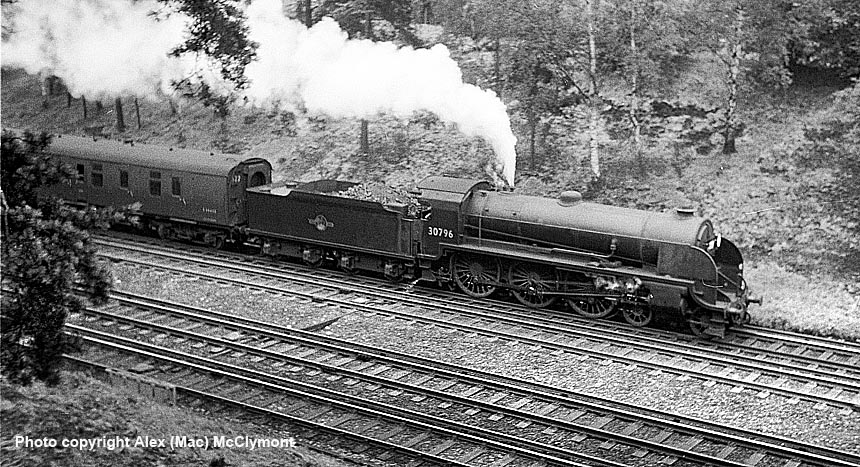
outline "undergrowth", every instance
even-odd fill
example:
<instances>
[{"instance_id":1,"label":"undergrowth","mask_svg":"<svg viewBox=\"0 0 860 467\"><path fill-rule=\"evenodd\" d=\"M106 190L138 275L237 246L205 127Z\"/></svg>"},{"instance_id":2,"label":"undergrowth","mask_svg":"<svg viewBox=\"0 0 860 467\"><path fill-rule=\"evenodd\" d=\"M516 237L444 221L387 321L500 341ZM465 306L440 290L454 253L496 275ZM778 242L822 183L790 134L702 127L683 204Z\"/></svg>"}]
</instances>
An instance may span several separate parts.
<instances>
[{"instance_id":1,"label":"undergrowth","mask_svg":"<svg viewBox=\"0 0 860 467\"><path fill-rule=\"evenodd\" d=\"M285 438L290 435L273 428L234 421L202 411L196 412L154 402L121 388L116 388L78 372L65 372L58 386L48 387L41 383L24 386L10 384L4 379L0 380L0 417L3 421L0 436L3 446L3 465L41 466L46 465L112 467L116 466L167 465L207 466L216 465L245 465L299 467L332 467L342 465L337 461L309 451L297 439L297 448L233 449L206 450L185 448L174 450L169 447L128 447L110 450L103 446L88 450L61 447L62 439L136 438L140 436L161 439L176 436L201 437L208 436ZM15 435L38 439L47 438L57 440L57 448L15 448Z\"/></svg>"}]
</instances>

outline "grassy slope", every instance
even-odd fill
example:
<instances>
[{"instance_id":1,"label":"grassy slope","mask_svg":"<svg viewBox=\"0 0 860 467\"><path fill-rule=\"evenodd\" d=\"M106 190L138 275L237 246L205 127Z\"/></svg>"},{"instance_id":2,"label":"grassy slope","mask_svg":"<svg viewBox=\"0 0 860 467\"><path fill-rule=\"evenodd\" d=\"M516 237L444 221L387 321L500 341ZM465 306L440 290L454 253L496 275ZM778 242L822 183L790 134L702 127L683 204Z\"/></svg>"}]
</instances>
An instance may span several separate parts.
<instances>
[{"instance_id":1,"label":"grassy slope","mask_svg":"<svg viewBox=\"0 0 860 467\"><path fill-rule=\"evenodd\" d=\"M222 456L227 465L281 466L285 467L338 466L343 464L303 448L299 439L297 448L271 449L228 449L207 451L187 449L172 451L168 448L148 448L132 447L122 450L97 449L90 451L57 448L15 449L13 440L16 434L32 438L75 439L88 439L147 436L158 439L176 435L195 437L223 435L229 437L242 436L285 439L290 434L270 428L160 404L113 387L79 373L66 372L59 387L47 387L39 383L26 387L11 385L4 378L0 383L0 415L2 426L3 464L8 465L103 466L108 467L159 465L205 466Z\"/></svg>"},{"instance_id":2,"label":"grassy slope","mask_svg":"<svg viewBox=\"0 0 860 467\"><path fill-rule=\"evenodd\" d=\"M669 209L681 205L699 206L701 213L713 219L720 232L740 245L747 258L748 281L754 290L765 297L765 305L752 309L757 324L860 340L860 247L850 225L820 201L820 193L841 182L839 165L829 161L800 166L789 161L805 144L803 129L821 124L830 114L832 88L793 88L780 97L747 104L739 110L749 129L738 141L738 155L678 153L659 146L646 150L642 165L633 160L623 142L606 142L602 156L606 185L602 191L590 194L599 202L646 209ZM142 129L136 130L131 102L125 100L125 116L129 129L121 137L155 143L251 154L268 158L276 167L276 177L307 180L323 177L382 182L405 187L430 174L447 173L480 177L492 153L483 142L461 136L454 129L424 114L407 122L381 117L370 124L373 155L357 154L358 122L300 118L290 125L280 113L238 108L222 122L199 104L187 104L174 116L166 102L141 102ZM92 101L88 120L83 120L79 100L67 109L64 95L52 97L46 109L42 107L37 80L19 71L2 71L2 125L81 134L86 126L100 126L108 133L112 131L113 105L96 114ZM553 150L545 153L533 168L525 158L526 144L521 121L513 121L520 140L518 192L553 195L567 189L587 189L587 162L580 125L556 126L547 134ZM486 53L470 53L461 58L467 79L481 84Z\"/></svg>"}]
</instances>

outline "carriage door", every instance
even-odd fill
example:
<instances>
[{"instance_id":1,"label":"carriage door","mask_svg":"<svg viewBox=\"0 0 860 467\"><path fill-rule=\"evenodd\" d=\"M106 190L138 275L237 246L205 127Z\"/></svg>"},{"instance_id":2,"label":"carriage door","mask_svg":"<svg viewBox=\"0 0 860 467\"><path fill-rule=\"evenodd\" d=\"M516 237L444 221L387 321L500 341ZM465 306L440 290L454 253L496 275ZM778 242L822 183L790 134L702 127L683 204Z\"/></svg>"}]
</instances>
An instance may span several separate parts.
<instances>
[{"instance_id":1,"label":"carriage door","mask_svg":"<svg viewBox=\"0 0 860 467\"><path fill-rule=\"evenodd\" d=\"M231 172L230 197L230 225L243 224L247 223L248 216L247 209L247 196L246 189L270 183L271 181L271 171L270 166L266 163L257 163L253 164L243 164L237 167Z\"/></svg>"},{"instance_id":2,"label":"carriage door","mask_svg":"<svg viewBox=\"0 0 860 467\"><path fill-rule=\"evenodd\" d=\"M228 207L229 211L227 221L229 225L235 225L241 223L246 217L243 200L245 187L247 183L247 175L245 174L242 166L238 166L231 170L229 177L228 196Z\"/></svg>"},{"instance_id":3,"label":"carriage door","mask_svg":"<svg viewBox=\"0 0 860 467\"><path fill-rule=\"evenodd\" d=\"M86 190L87 190L86 181L86 167L83 161L76 161L74 165L75 166L73 186L73 189L75 193L75 199L77 203L84 205L88 202Z\"/></svg>"}]
</instances>

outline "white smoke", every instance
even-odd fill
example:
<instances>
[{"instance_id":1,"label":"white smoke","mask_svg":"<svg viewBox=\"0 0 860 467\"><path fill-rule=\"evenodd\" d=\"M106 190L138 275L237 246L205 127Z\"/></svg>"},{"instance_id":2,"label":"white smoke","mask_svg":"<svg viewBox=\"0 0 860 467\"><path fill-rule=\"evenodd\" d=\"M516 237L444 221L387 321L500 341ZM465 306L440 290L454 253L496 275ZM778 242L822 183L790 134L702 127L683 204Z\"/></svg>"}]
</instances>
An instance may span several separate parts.
<instances>
[{"instance_id":1,"label":"white smoke","mask_svg":"<svg viewBox=\"0 0 860 467\"><path fill-rule=\"evenodd\" d=\"M505 105L494 93L463 82L461 71L444 46L438 45L428 49L398 47L392 43L350 39L333 20L326 18L309 29L299 22L285 17L280 0L257 0L246 9L251 39L259 44L257 59L245 69L250 83L243 95L254 106L302 107L309 112L338 117L367 118L383 113L405 118L420 110L430 111L444 121L454 123L465 135L481 137L489 142L497 156L495 171L503 174L504 181L513 186L515 167L515 142ZM168 93L170 82L191 76L201 65L191 58L168 57L168 52L184 40L185 17L175 14L159 21L150 13L161 7L153 1L91 0L56 0L48 5L37 1L23 1L14 16L13 34L3 44L2 65L22 67L31 74L46 70L63 79L73 95L155 97L160 92ZM223 89L223 83L211 82L215 89ZM204 73L211 78L218 73Z\"/></svg>"},{"instance_id":2,"label":"white smoke","mask_svg":"<svg viewBox=\"0 0 860 467\"><path fill-rule=\"evenodd\" d=\"M172 78L182 78L182 62L167 56L168 51L183 41L185 19L177 14L160 22L149 14L159 7L154 3L104 0L55 0L51 2L23 1L13 6L12 33L3 43L2 58L3 66L21 67L31 74L45 72L61 77L73 96L108 97L132 94L141 97L155 97L158 92L167 90Z\"/></svg>"}]
</instances>

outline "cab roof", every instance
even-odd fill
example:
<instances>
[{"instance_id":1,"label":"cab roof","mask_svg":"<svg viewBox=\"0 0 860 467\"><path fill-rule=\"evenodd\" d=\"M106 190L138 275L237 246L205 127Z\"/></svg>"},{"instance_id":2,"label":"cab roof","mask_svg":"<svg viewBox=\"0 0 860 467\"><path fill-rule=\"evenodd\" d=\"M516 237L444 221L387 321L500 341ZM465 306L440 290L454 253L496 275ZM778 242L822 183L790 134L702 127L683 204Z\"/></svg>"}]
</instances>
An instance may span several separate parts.
<instances>
[{"instance_id":1,"label":"cab roof","mask_svg":"<svg viewBox=\"0 0 860 467\"><path fill-rule=\"evenodd\" d=\"M421 200L427 202L440 202L458 204L462 202L471 192L478 190L491 190L492 186L487 182L482 180L459 178L444 176L430 176L418 183L417 188L421 193Z\"/></svg>"},{"instance_id":2,"label":"cab roof","mask_svg":"<svg viewBox=\"0 0 860 467\"><path fill-rule=\"evenodd\" d=\"M459 178L444 176L429 176L418 183L417 188L422 191L426 190L430 190L461 194L465 194L476 189L491 190L492 186L486 181L474 179Z\"/></svg>"}]
</instances>

